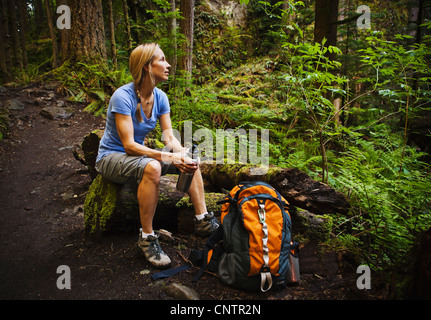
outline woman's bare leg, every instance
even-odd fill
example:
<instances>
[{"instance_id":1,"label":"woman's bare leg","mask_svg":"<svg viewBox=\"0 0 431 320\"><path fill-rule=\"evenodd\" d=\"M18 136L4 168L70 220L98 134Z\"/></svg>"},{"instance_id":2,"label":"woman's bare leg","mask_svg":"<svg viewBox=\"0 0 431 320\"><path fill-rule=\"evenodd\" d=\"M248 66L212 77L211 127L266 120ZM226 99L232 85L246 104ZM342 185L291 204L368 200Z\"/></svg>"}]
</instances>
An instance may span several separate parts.
<instances>
[{"instance_id":1,"label":"woman's bare leg","mask_svg":"<svg viewBox=\"0 0 431 320\"><path fill-rule=\"evenodd\" d=\"M142 229L144 233L152 233L153 229L152 225L154 216L158 202L159 198L159 185L161 174L161 164L157 161L150 161L145 167L143 178L138 187L137 196L138 201L139 205L139 210L140 218Z\"/></svg>"}]
</instances>

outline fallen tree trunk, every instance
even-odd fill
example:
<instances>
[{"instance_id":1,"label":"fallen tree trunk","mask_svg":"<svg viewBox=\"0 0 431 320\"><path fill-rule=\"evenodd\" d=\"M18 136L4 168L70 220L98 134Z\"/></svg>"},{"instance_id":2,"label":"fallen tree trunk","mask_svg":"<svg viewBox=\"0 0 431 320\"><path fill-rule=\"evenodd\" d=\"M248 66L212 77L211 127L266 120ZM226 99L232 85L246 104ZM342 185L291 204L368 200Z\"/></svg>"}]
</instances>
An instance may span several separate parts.
<instances>
[{"instance_id":1,"label":"fallen tree trunk","mask_svg":"<svg viewBox=\"0 0 431 320\"><path fill-rule=\"evenodd\" d=\"M269 183L279 191L291 205L301 208L320 216L337 213L346 214L351 206L343 195L327 185L312 179L305 173L295 168L283 168L271 166L262 174L257 174L259 167L242 164L210 164L202 163L200 166L206 189L206 200L209 211L217 211L218 207L214 199L218 200L222 199L224 194L241 181L251 181L260 180ZM84 205L84 212L86 229L97 233L109 230L111 226L126 218L130 217L137 222L138 208L136 196L136 186L124 185L117 185L104 179L98 175L94 168L100 136L100 132L92 132L84 138L81 148L84 156L79 155L75 149L74 153L76 158L87 165L89 172L94 180L91 186ZM162 177L157 217L165 222L171 220L181 229L187 229L192 223L193 211L189 199L175 189L176 177ZM209 189L217 191L209 194Z\"/></svg>"},{"instance_id":2,"label":"fallen tree trunk","mask_svg":"<svg viewBox=\"0 0 431 320\"><path fill-rule=\"evenodd\" d=\"M218 165L202 163L200 166L203 177L215 186L228 190L237 184L242 181L252 181L259 180L264 181L270 184L280 192L290 204L309 211L316 214L322 214L339 213L346 214L351 206L342 193L338 192L330 186L314 180L310 178L307 174L295 168L282 168L274 166L270 166L267 172L262 175L256 175L254 170L257 167L243 164Z\"/></svg>"},{"instance_id":3,"label":"fallen tree trunk","mask_svg":"<svg viewBox=\"0 0 431 320\"><path fill-rule=\"evenodd\" d=\"M112 230L137 230L140 226L139 211L139 207L137 199L137 184L117 184L104 179L101 175L97 175L93 181L86 196L84 204L84 222L86 231L92 234L100 235ZM153 223L154 229L166 229L181 233L193 233L193 225L194 209L188 196L185 194L176 190L177 175L166 175L161 178L159 194L159 199ZM225 195L217 193L205 193L205 201L208 211L218 212L219 208L218 201L223 199Z\"/></svg>"}]
</instances>

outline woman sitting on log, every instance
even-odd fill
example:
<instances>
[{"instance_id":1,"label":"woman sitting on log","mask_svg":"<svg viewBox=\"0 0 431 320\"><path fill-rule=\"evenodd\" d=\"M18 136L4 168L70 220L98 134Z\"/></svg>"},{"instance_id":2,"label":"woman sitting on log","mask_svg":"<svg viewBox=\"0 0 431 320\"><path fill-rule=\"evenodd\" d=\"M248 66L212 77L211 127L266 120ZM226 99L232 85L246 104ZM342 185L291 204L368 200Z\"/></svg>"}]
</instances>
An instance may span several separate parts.
<instances>
[{"instance_id":1,"label":"woman sitting on log","mask_svg":"<svg viewBox=\"0 0 431 320\"><path fill-rule=\"evenodd\" d=\"M170 66L158 44L154 43L149 43L136 47L130 55L129 68L134 81L117 89L111 98L107 113L106 129L100 142L96 164L96 169L103 177L116 183L124 183L135 180L138 184L137 196L141 225L138 246L149 263L155 267L162 268L170 267L171 260L162 250L158 241L158 235L154 233L152 224L159 197L159 183L161 175L168 173L173 169L177 172L194 172L194 176L188 193L195 210L194 229L197 234L203 236L208 236L218 227L219 223L212 213L208 213L205 202L203 182L199 166L187 156L185 150L173 134L170 115L170 107L167 95L155 86L159 83L168 80ZM144 145L144 140L147 134L155 128L158 119L163 133L165 146L173 152L162 151L149 148Z\"/></svg>"}]
</instances>

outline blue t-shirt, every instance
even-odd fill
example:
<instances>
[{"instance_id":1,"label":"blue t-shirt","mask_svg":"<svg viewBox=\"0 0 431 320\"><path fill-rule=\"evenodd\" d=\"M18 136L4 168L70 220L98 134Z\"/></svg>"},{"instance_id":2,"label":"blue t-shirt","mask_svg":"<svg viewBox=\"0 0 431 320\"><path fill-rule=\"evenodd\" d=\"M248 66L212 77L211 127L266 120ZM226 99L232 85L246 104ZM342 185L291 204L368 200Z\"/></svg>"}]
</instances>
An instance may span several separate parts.
<instances>
[{"instance_id":1,"label":"blue t-shirt","mask_svg":"<svg viewBox=\"0 0 431 320\"><path fill-rule=\"evenodd\" d=\"M135 142L143 145L146 135L154 129L157 123L158 118L162 115L170 112L170 107L167 95L161 90L157 88L154 88L154 100L151 117L148 119L145 115L142 109L140 110L144 121L140 122L136 116L136 109L138 101L138 98L134 89L134 83L132 82L117 89L111 97L107 113L106 127L102 138L99 145L98 155L96 161L98 161L107 155L113 152L126 152L116 129L115 113L118 113L131 116L133 121L134 137Z\"/></svg>"}]
</instances>

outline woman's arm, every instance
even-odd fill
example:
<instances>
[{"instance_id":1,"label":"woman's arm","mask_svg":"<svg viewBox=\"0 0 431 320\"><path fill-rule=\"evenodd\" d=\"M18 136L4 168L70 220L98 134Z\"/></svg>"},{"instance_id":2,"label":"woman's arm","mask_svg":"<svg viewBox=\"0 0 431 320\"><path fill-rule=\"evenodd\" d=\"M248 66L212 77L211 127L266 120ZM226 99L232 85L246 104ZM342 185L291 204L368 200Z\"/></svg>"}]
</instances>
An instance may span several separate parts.
<instances>
[{"instance_id":1,"label":"woman's arm","mask_svg":"<svg viewBox=\"0 0 431 320\"><path fill-rule=\"evenodd\" d=\"M163 141L166 146L175 153L180 153L184 159L184 162L177 166L180 170L185 171L191 172L197 170L199 163L193 163L189 157L185 155L186 151L181 145L181 144L178 140L173 133L170 115L171 114L167 113L162 115L159 119L162 131ZM163 156L166 154L164 152Z\"/></svg>"},{"instance_id":2,"label":"woman's arm","mask_svg":"<svg viewBox=\"0 0 431 320\"><path fill-rule=\"evenodd\" d=\"M164 144L171 150L174 152L185 152L184 148L183 148L178 140L174 135L173 133L170 115L168 112L167 114L163 114L159 119L162 131L162 135Z\"/></svg>"},{"instance_id":3,"label":"woman's arm","mask_svg":"<svg viewBox=\"0 0 431 320\"><path fill-rule=\"evenodd\" d=\"M136 156L140 156L144 155L157 160L171 163L182 170L186 169L186 171L193 171L197 169L197 166L185 155L184 150L179 142L173 134L170 118L169 114L163 115L160 118L162 130L170 130L171 134L167 134L167 139L166 144L170 143L170 146L174 152L164 152L149 148L141 144L135 142L134 139L133 122L131 116L115 113L115 118L117 130L122 143L127 154Z\"/></svg>"},{"instance_id":4,"label":"woman's arm","mask_svg":"<svg viewBox=\"0 0 431 320\"><path fill-rule=\"evenodd\" d=\"M133 122L131 116L126 115L118 113L115 113L115 120L118 133L126 153L130 155L138 156L145 155L154 159L161 160L161 152L147 147L134 141L134 137Z\"/></svg>"}]
</instances>

